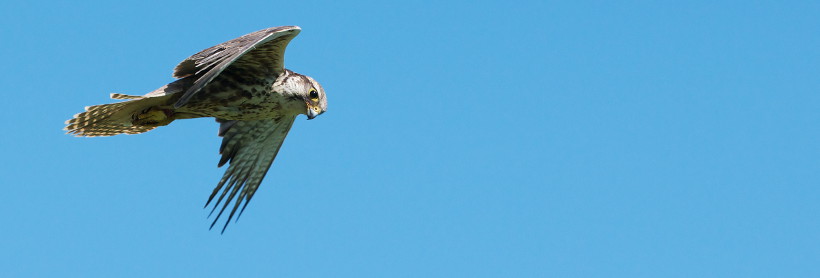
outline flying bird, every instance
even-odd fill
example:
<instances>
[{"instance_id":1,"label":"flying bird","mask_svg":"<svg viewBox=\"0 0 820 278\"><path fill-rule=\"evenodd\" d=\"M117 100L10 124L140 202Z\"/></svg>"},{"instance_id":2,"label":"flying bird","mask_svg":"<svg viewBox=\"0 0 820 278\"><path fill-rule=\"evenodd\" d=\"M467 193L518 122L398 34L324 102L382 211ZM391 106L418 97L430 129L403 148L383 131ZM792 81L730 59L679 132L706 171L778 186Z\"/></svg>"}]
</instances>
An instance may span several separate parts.
<instances>
[{"instance_id":1,"label":"flying bird","mask_svg":"<svg viewBox=\"0 0 820 278\"><path fill-rule=\"evenodd\" d=\"M296 117L304 113L310 120L327 111L327 101L323 87L311 77L299 74L284 68L284 54L287 44L302 31L298 26L282 26L257 31L203 50L184 60L175 67L173 76L176 80L143 96L111 94L111 98L125 101L109 104L90 106L66 122L67 133L82 137L109 136L121 134L138 134L169 124L175 120L205 117L214 117L219 124L218 135L223 138L219 150L221 157L217 167L230 163L226 171L207 200L205 207L209 206L217 195L211 214L222 205L210 227L212 228L231 202L236 197L227 220L222 229L223 233L240 206L238 219L253 196L275 158Z\"/></svg>"}]
</instances>

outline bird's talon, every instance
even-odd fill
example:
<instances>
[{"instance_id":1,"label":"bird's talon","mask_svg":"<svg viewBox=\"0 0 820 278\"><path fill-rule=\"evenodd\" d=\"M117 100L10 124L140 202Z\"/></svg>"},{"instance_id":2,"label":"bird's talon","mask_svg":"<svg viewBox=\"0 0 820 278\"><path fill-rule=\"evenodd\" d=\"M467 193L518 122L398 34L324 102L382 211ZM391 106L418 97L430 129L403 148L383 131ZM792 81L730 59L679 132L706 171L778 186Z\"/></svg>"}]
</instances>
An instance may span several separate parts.
<instances>
[{"instance_id":1,"label":"bird's talon","mask_svg":"<svg viewBox=\"0 0 820 278\"><path fill-rule=\"evenodd\" d=\"M173 121L172 113L170 110L153 107L133 116L132 124L136 125L151 126L163 126L168 124Z\"/></svg>"}]
</instances>

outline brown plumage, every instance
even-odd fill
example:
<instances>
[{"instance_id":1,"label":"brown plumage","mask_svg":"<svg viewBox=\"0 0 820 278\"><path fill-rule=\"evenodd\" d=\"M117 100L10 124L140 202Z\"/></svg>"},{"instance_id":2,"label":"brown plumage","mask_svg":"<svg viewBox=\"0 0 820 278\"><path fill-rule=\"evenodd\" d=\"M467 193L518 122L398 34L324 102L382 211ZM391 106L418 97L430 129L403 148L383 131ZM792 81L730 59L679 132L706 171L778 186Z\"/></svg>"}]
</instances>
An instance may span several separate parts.
<instances>
[{"instance_id":1,"label":"brown plumage","mask_svg":"<svg viewBox=\"0 0 820 278\"><path fill-rule=\"evenodd\" d=\"M75 115L74 118L67 121L67 125L65 129L71 134L79 136L93 137L100 136L111 136L119 134L136 134L146 132L155 128L157 126L145 126L123 125L121 120L126 117L130 117L130 108L135 107L136 101L128 101L119 103L90 106L85 108L87 111Z\"/></svg>"},{"instance_id":2,"label":"brown plumage","mask_svg":"<svg viewBox=\"0 0 820 278\"><path fill-rule=\"evenodd\" d=\"M301 30L295 26L284 26L260 30L204 50L182 61L174 70L174 76L179 79L143 96L112 94L110 98L124 101L116 103L91 106L66 122L67 133L87 137L142 133L169 124L175 120L202 117L215 117L220 124L219 135L223 137L219 166L229 162L229 167L208 200L206 207L222 189L221 195L215 203L212 212L225 200L220 211L211 226L215 224L233 198L239 194L222 232L244 200L241 213L257 189L274 159L297 115L306 114L310 120L327 110L327 102L323 88L312 78L284 69L284 52L287 45Z\"/></svg>"}]
</instances>

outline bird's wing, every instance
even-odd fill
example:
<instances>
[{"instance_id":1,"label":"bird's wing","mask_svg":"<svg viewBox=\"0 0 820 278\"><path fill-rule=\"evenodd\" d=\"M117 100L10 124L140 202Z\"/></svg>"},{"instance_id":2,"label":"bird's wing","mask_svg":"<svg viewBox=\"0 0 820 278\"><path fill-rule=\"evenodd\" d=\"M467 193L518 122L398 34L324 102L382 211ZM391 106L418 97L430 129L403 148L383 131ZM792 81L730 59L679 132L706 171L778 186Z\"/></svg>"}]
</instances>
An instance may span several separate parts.
<instances>
[{"instance_id":1,"label":"bird's wing","mask_svg":"<svg viewBox=\"0 0 820 278\"><path fill-rule=\"evenodd\" d=\"M211 225L211 229L237 193L240 193L222 230L223 232L243 201L245 202L239 214L240 216L258 188L266 173L273 162L283 142L295 119L295 116L288 116L277 119L270 119L251 121L235 121L217 120L221 123L218 135L224 137L220 148L221 158L218 167L230 162L229 166L205 205L207 207L221 189L222 191L214 205L211 214L215 211L224 198L227 197L220 211Z\"/></svg>"},{"instance_id":2,"label":"bird's wing","mask_svg":"<svg viewBox=\"0 0 820 278\"><path fill-rule=\"evenodd\" d=\"M265 76L277 76L284 71L284 54L287 44L302 30L297 26L283 26L260 30L220 44L199 52L184 60L176 66L173 76L178 79L193 75L197 77L195 82L175 104L175 108L184 105L194 95L225 70L237 70L245 74Z\"/></svg>"}]
</instances>

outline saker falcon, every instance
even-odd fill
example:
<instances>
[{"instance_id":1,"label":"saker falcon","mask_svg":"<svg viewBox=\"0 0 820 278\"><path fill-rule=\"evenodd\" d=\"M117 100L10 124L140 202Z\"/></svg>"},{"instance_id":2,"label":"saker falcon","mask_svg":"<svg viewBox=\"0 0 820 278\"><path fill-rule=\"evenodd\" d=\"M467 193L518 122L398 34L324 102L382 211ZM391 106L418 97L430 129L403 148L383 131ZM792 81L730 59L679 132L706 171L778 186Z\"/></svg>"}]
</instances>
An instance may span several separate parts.
<instances>
[{"instance_id":1,"label":"saker falcon","mask_svg":"<svg viewBox=\"0 0 820 278\"><path fill-rule=\"evenodd\" d=\"M223 138L219 151L221 155L218 166L230 163L228 168L208 199L205 206L209 205L220 191L211 213L222 203L221 209L211 224L211 229L232 200L238 195L223 228L223 232L241 204L240 216L253 196L275 158L296 117L300 114L305 114L309 120L327 111L327 102L324 90L313 78L299 74L284 68L284 54L287 44L302 30L297 26L282 26L257 31L206 49L184 60L175 67L173 75L177 80L143 96L111 94L111 98L126 101L89 107L66 122L67 133L87 137L142 133L169 124L174 120L204 117L214 117L219 124L218 135Z\"/></svg>"}]
</instances>

